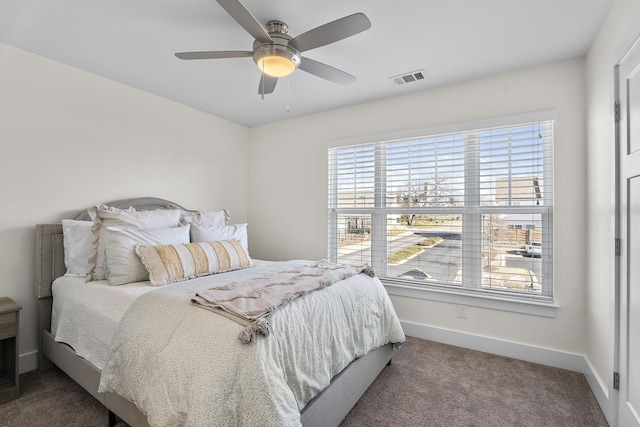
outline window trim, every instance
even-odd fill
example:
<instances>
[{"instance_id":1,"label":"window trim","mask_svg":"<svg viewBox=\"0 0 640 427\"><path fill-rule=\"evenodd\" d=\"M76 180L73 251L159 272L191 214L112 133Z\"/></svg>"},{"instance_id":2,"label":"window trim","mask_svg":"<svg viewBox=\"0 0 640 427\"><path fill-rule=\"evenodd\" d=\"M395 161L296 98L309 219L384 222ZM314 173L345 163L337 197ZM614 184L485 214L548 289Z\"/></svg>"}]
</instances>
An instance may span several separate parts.
<instances>
[{"instance_id":1,"label":"window trim","mask_svg":"<svg viewBox=\"0 0 640 427\"><path fill-rule=\"evenodd\" d=\"M390 295L474 306L492 309L548 317L556 317L559 306L554 300L553 296L549 297L540 296L510 295L483 290L477 292L467 288L452 288L435 285L429 287L407 283L396 283L392 278L381 278L382 282ZM426 135L458 132L495 127L517 125L521 123L556 120L557 116L556 110L542 110L533 112L480 120L454 123L427 128L406 130L396 132L332 141L327 144L327 149L359 144L374 143ZM334 222L340 209L332 209L333 214L329 214L329 225L331 231L329 237L329 259L337 259L337 244L332 244L333 234L338 230ZM375 209L363 208L361 213L374 214L383 214L385 209ZM335 195L330 192L329 197L329 203ZM555 280L552 276L550 282L552 287ZM552 216L553 210L545 215ZM383 197L376 192L376 198ZM353 214L357 211L349 209ZM381 247L386 247L386 243Z\"/></svg>"},{"instance_id":2,"label":"window trim","mask_svg":"<svg viewBox=\"0 0 640 427\"><path fill-rule=\"evenodd\" d=\"M427 287L405 283L398 283L382 278L381 280L389 295L442 302L454 304L460 304L491 309L553 318L557 317L557 311L560 306L552 300L545 301L540 298L534 300L523 297L514 298L507 295L499 295L483 291L477 293L467 289L456 289L445 287L433 286Z\"/></svg>"}]
</instances>

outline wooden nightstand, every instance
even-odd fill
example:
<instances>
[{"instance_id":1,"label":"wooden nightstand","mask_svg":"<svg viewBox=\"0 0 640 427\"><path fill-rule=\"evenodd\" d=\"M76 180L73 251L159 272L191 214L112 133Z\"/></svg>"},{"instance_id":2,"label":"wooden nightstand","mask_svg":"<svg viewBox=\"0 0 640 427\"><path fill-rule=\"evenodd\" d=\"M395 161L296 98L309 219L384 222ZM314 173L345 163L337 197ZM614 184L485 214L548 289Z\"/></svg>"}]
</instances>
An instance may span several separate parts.
<instances>
[{"instance_id":1,"label":"wooden nightstand","mask_svg":"<svg viewBox=\"0 0 640 427\"><path fill-rule=\"evenodd\" d=\"M19 395L19 312L22 307L9 298L0 298L0 404L16 399Z\"/></svg>"}]
</instances>

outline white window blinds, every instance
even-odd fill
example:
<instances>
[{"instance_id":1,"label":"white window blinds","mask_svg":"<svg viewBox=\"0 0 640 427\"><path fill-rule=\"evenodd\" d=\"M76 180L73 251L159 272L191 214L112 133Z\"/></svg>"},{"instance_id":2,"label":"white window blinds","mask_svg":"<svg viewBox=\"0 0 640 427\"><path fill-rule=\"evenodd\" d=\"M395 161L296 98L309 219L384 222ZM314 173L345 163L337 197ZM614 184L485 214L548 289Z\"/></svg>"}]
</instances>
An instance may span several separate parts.
<instances>
[{"instance_id":1,"label":"white window blinds","mask_svg":"<svg viewBox=\"0 0 640 427\"><path fill-rule=\"evenodd\" d=\"M553 121L537 121L514 125L475 129L329 148L329 258L336 262L351 264L370 263L382 279L424 286L443 286L488 293L506 293L525 297L552 298Z\"/></svg>"}]
</instances>

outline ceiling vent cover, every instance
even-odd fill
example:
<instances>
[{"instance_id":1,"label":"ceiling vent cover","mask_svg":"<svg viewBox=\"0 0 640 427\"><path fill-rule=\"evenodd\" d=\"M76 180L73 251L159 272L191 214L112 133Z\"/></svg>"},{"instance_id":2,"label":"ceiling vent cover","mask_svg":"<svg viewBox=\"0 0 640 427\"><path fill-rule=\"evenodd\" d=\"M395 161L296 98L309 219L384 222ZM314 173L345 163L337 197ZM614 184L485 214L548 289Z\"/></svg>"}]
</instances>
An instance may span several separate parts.
<instances>
[{"instance_id":1,"label":"ceiling vent cover","mask_svg":"<svg viewBox=\"0 0 640 427\"><path fill-rule=\"evenodd\" d=\"M424 80L426 76L423 69L409 73L391 77L389 78L393 83L396 86L402 85L408 83Z\"/></svg>"}]
</instances>

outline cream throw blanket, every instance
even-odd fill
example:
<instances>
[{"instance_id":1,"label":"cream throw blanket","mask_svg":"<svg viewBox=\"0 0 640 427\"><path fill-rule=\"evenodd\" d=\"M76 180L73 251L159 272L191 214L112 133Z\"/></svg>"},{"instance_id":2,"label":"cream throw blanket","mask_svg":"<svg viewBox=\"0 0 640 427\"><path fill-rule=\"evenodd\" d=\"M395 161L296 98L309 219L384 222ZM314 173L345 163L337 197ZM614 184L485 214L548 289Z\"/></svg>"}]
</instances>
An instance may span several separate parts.
<instances>
[{"instance_id":1,"label":"cream throw blanket","mask_svg":"<svg viewBox=\"0 0 640 427\"><path fill-rule=\"evenodd\" d=\"M234 282L211 288L197 293L192 302L198 306L225 316L245 326L239 338L242 342L249 343L255 340L257 334L268 335L270 331L268 318L275 310L294 299L360 273L364 273L371 277L375 276L373 270L367 265L355 267L332 263L322 260L311 266L302 266L259 277L255 277L241 282Z\"/></svg>"}]
</instances>

